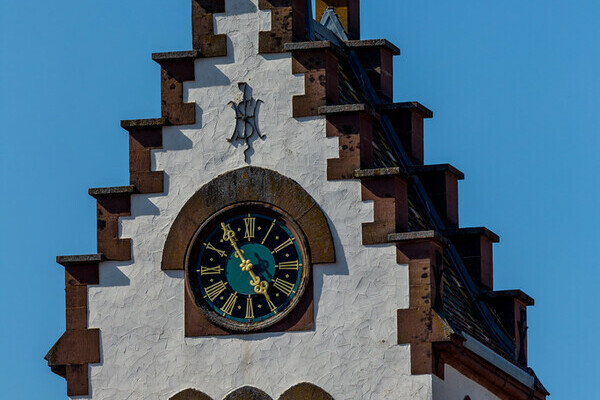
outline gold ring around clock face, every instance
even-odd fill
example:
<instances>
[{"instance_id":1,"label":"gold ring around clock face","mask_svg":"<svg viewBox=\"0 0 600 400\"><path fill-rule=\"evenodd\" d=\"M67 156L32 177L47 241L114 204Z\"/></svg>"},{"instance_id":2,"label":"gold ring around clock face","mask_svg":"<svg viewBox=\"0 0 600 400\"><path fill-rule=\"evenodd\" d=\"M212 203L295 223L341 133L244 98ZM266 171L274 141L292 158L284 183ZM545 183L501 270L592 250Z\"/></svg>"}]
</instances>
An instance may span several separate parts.
<instances>
[{"instance_id":1,"label":"gold ring around clock face","mask_svg":"<svg viewBox=\"0 0 600 400\"><path fill-rule=\"evenodd\" d=\"M284 211L263 203L243 203L224 208L209 218L197 231L190 245L186 259L186 271L188 288L195 302L204 312L210 321L229 330L240 331L256 331L272 325L284 318L298 303L307 285L310 271L306 242L300 229Z\"/></svg>"}]
</instances>

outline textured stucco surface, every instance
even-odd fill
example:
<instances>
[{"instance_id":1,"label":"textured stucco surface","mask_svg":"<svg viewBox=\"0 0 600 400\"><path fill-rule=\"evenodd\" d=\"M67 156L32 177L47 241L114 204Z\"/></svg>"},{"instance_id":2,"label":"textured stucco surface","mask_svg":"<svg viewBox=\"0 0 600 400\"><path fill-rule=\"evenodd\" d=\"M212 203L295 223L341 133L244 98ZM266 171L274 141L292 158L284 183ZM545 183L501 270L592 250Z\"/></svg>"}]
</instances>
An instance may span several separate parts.
<instances>
[{"instance_id":1,"label":"textured stucco surface","mask_svg":"<svg viewBox=\"0 0 600 400\"><path fill-rule=\"evenodd\" d=\"M311 382L321 387L337 399L372 399L431 400L432 377L428 376L410 376L409 347L396 344L396 309L408 307L408 268L397 264L394 246L361 246L361 223L372 221L372 203L361 202L360 183L353 181L328 182L326 178L326 160L337 156L337 138L326 138L324 117L292 119L292 96L302 94L304 77L291 75L290 54L258 55L258 30L269 30L269 12L257 11L257 0L226 0L227 13L215 15L216 32L228 34L228 57L196 60L196 81L184 84L184 100L196 103L197 122L195 126L164 128L163 150L153 151L153 169L165 171L165 194L132 196L131 217L121 219L121 237L133 240L133 260L129 262L103 262L100 267L100 285L89 287L89 327L100 328L102 363L91 366L91 399L166 399L185 388L195 388L219 400L237 388L248 385L261 389L275 399L287 389L300 382ZM337 264L314 266L316 322L314 331L308 332L211 338L184 338L184 271L163 272L160 267L161 254L169 228L183 205L200 187L224 172L245 166L243 145L236 147L225 141L231 136L235 124L233 111L226 103L241 100L238 82L247 82L253 90L253 96L264 101L260 108L259 125L266 138L255 140L251 165L272 169L295 180L315 198L329 219L335 240Z\"/></svg>"},{"instance_id":2,"label":"textured stucco surface","mask_svg":"<svg viewBox=\"0 0 600 400\"><path fill-rule=\"evenodd\" d=\"M480 385L466 377L452 367L446 364L444 372L444 381L436 377L433 377L433 400L464 400L467 395L473 400L499 400L501 399Z\"/></svg>"}]
</instances>

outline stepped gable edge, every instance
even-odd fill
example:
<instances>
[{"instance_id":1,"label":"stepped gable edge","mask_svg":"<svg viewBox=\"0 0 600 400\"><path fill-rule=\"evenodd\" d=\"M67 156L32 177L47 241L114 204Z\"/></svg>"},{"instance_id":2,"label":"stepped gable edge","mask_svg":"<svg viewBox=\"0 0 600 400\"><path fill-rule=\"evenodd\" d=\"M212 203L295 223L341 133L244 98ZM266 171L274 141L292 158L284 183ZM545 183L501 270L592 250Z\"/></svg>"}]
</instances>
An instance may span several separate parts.
<instances>
[{"instance_id":1,"label":"stepped gable edge","mask_svg":"<svg viewBox=\"0 0 600 400\"><path fill-rule=\"evenodd\" d=\"M119 218L130 215L131 195L138 194L163 193L164 189L164 176L162 171L151 171L151 151L162 148L163 126L195 124L195 103L183 104L183 81L194 80L194 59L202 57L221 57L227 54L226 35L214 35L213 14L225 11L224 0L192 0L192 16L193 50L153 54L152 59L161 65L161 118L121 121L121 127L129 132L129 156L130 186L90 189L88 194L97 199L97 255L57 256L57 262L65 267L66 315L66 331L52 347L45 357L52 371L66 379L68 396L89 396L89 363L100 363L100 330L87 328L87 286L99 284L98 265L104 261L126 261L131 259L131 239L119 239Z\"/></svg>"},{"instance_id":2,"label":"stepped gable edge","mask_svg":"<svg viewBox=\"0 0 600 400\"><path fill-rule=\"evenodd\" d=\"M398 344L411 344L411 368L413 374L434 374L443 379L444 362L469 372L468 376L491 390L500 390L488 372L495 369L467 348L460 348L463 356L448 357L449 351L443 344L456 343L465 334L476 339L528 374L532 374L526 363L526 348L519 349L519 340L507 333L505 325L526 326L526 314L506 316L506 312L488 299L499 296L479 297L479 293L493 291L491 245L498 240L484 228L458 228L458 180L463 180L465 174L448 164L424 166L423 141L423 120L433 116L432 112L417 102L392 103L393 92L382 90L384 76L369 74L369 69L382 71L382 65L372 68L353 48L360 45L355 42L346 42L315 22L315 43L292 43L285 46L296 59L300 52L327 49L337 62L339 68L328 68L326 63L293 68L293 73L304 72L308 81L316 71L323 82L318 90L308 87L301 103L303 112L294 113L295 117L315 115L315 111L326 116L328 136L339 136L340 158L328 160L328 179L361 179L364 199L374 202L374 222L363 224L363 245L393 243L397 246L398 263L409 265L410 304L407 310L398 310ZM529 388L513 378L510 388L504 388L501 397L506 399L523 398L523 393L533 392L536 398L544 398L548 393L536 378ZM481 248L474 245L455 247L456 231L482 237ZM379 45L388 47L388 58L400 52L390 51L387 43L380 40ZM466 358L479 360L478 368ZM505 296L511 301L523 296ZM521 338L521 347L526 346L526 338ZM371 109L381 114L375 119ZM337 80L337 91L332 83ZM473 373L479 369L487 372Z\"/></svg>"},{"instance_id":3,"label":"stepped gable edge","mask_svg":"<svg viewBox=\"0 0 600 400\"><path fill-rule=\"evenodd\" d=\"M99 276L98 265L104 258L102 254L91 254L93 255L58 256L55 261L65 267L66 330L59 340L54 344L45 357L52 371L67 380L67 396L79 396L88 395L89 389L88 364L100 362L100 334L98 329L88 329L87 320L87 286L99 284Z\"/></svg>"}]
</instances>

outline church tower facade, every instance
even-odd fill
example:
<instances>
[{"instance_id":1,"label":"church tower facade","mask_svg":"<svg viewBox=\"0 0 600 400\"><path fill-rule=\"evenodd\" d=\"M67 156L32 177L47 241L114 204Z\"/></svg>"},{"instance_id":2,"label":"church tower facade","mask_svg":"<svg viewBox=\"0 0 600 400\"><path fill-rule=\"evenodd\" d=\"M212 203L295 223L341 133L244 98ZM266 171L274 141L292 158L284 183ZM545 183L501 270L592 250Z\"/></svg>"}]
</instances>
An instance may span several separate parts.
<instances>
[{"instance_id":1,"label":"church tower facade","mask_svg":"<svg viewBox=\"0 0 600 400\"><path fill-rule=\"evenodd\" d=\"M192 0L192 50L152 55L161 68L162 115L155 119L121 121L121 126L130 133L130 185L89 190L97 200L98 246L95 254L57 257L66 274L66 331L45 357L52 371L66 378L68 397L96 399L213 399L396 399L429 400L545 399L548 394L527 364L527 309L534 301L521 291L494 291L492 247L499 237L488 229L460 227L458 219L458 182L464 175L451 165L424 165L423 126L433 113L417 102L393 103L393 58L400 50L386 40L360 40L359 0L228 0Z\"/></svg>"}]
</instances>

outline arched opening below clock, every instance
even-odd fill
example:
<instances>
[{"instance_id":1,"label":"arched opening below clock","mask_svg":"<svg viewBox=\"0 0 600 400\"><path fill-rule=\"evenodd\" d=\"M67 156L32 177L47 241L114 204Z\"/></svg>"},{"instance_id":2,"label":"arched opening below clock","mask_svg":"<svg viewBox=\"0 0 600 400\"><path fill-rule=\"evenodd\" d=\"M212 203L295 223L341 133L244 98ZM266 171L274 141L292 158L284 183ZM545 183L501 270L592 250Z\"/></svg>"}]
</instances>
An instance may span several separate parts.
<instances>
[{"instance_id":1,"label":"arched opening below clock","mask_svg":"<svg viewBox=\"0 0 600 400\"><path fill-rule=\"evenodd\" d=\"M316 400L334 400L332 396L325 391L319 387L313 384L304 382L296 385L292 387L282 394L279 398L279 400L303 400L307 399Z\"/></svg>"}]
</instances>

